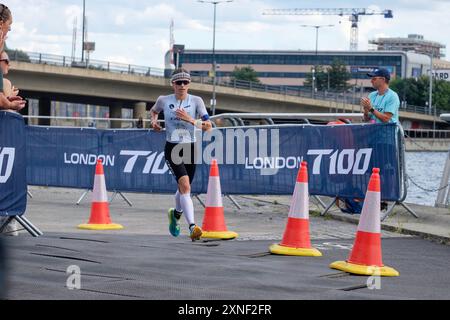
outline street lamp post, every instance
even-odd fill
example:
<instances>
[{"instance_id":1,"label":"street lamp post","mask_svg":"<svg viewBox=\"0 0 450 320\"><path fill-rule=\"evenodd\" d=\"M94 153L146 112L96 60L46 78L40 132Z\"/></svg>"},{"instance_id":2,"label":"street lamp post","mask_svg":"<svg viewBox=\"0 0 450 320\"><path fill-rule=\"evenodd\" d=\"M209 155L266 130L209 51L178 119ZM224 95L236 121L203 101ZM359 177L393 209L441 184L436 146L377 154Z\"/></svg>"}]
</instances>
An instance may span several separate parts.
<instances>
[{"instance_id":1,"label":"street lamp post","mask_svg":"<svg viewBox=\"0 0 450 320\"><path fill-rule=\"evenodd\" d=\"M435 137L436 121L436 109L434 109L434 115L432 112L432 99L433 79L433 53L430 53L429 58L430 56L430 69L429 88L429 103L428 101L429 107L429 114L433 116L433 138Z\"/></svg>"},{"instance_id":2,"label":"street lamp post","mask_svg":"<svg viewBox=\"0 0 450 320\"><path fill-rule=\"evenodd\" d=\"M198 2L203 3L209 3L214 5L214 12L213 33L213 39L212 60L212 65L213 87L213 94L211 102L211 112L213 116L215 115L216 99L216 85L217 81L216 76L217 67L215 51L215 41L216 19L216 8L217 4L222 3L229 2L233 2L234 0L209 1L205 0L197 0Z\"/></svg>"},{"instance_id":3,"label":"street lamp post","mask_svg":"<svg viewBox=\"0 0 450 320\"><path fill-rule=\"evenodd\" d=\"M319 28L326 27L332 27L335 25L330 25L332 24L328 25L300 25L300 27L312 27L316 29L316 38L315 51L315 55L316 59L315 64L312 68L312 98L314 98L315 92L315 76L317 59L318 51L318 34Z\"/></svg>"},{"instance_id":4,"label":"street lamp post","mask_svg":"<svg viewBox=\"0 0 450 320\"><path fill-rule=\"evenodd\" d=\"M432 95L433 71L433 57L431 53L429 57L430 59L430 63L429 88L429 113L431 116L432 112Z\"/></svg>"},{"instance_id":5,"label":"street lamp post","mask_svg":"<svg viewBox=\"0 0 450 320\"><path fill-rule=\"evenodd\" d=\"M81 59L83 63L84 61L84 52L85 32L85 0L83 0L83 8L82 25L82 57Z\"/></svg>"}]
</instances>

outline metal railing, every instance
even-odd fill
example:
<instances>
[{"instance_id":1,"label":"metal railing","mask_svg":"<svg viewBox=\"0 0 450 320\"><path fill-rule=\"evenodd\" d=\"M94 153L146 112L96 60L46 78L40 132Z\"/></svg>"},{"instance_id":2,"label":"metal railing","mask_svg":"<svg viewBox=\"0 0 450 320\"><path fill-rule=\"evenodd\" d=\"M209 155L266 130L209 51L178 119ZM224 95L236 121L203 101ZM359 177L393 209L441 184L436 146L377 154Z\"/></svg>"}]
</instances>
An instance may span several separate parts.
<instances>
[{"instance_id":1,"label":"metal railing","mask_svg":"<svg viewBox=\"0 0 450 320\"><path fill-rule=\"evenodd\" d=\"M352 119L361 122L363 119L363 113L223 113L211 117L210 119L214 122L215 126L227 126L226 122L230 122L231 126L267 125L273 125L280 120L284 120L288 119L287 123L291 124L300 123L310 124L314 120L327 121L341 119Z\"/></svg>"},{"instance_id":2,"label":"metal railing","mask_svg":"<svg viewBox=\"0 0 450 320\"><path fill-rule=\"evenodd\" d=\"M39 125L39 120L48 120L49 126L62 127L72 127L87 128L108 129L112 127L111 124L116 123L120 127L112 129L122 129L139 128L138 125L140 121L144 127L141 128L149 129L151 120L147 119L112 118L84 117L74 117L52 116L39 116L31 115L29 116L23 116L23 118L28 119L28 125ZM158 120L158 122L164 123L164 120Z\"/></svg>"},{"instance_id":3,"label":"metal railing","mask_svg":"<svg viewBox=\"0 0 450 320\"><path fill-rule=\"evenodd\" d=\"M418 129L404 129L405 136L409 138L431 139L450 139L450 130L440 130Z\"/></svg>"},{"instance_id":4,"label":"metal railing","mask_svg":"<svg viewBox=\"0 0 450 320\"><path fill-rule=\"evenodd\" d=\"M111 62L107 61L95 60L90 59L83 62L75 60L70 57L50 54L46 54L30 52L26 52L26 55L17 51L10 52L10 60L33 63L66 67L90 69L125 74L148 76L161 78L164 77L164 69L158 68Z\"/></svg>"},{"instance_id":5,"label":"metal railing","mask_svg":"<svg viewBox=\"0 0 450 320\"><path fill-rule=\"evenodd\" d=\"M431 108L431 109L425 106L404 105L403 105L401 105L399 109L399 111L403 111L415 113L431 115L432 116L438 116L441 114L448 112L448 110L438 109L434 107Z\"/></svg>"},{"instance_id":6,"label":"metal railing","mask_svg":"<svg viewBox=\"0 0 450 320\"><path fill-rule=\"evenodd\" d=\"M76 68L81 68L118 73L151 77L164 78L165 74L164 69L159 68L126 64L90 59L82 62L66 56L28 52L21 52L17 51L9 51L11 60L25 62ZM224 78L218 78L216 85L225 87L277 94L288 96L293 96L335 102L342 105L342 109L347 109L346 105L352 106L352 113L354 107L360 106L360 99L367 94L358 90L336 91L327 90L314 92L310 88L276 85L268 85L254 82ZM445 110L430 108L423 106L415 106L402 104L399 111L404 111L422 114L427 114L437 116L445 112ZM212 84L212 78L205 76L193 76L192 81L197 83L206 84ZM354 111L361 111L359 109Z\"/></svg>"},{"instance_id":7,"label":"metal railing","mask_svg":"<svg viewBox=\"0 0 450 320\"><path fill-rule=\"evenodd\" d=\"M330 90L318 91L313 94L311 88L276 85L270 85L249 81L223 78L225 79L218 79L216 85L229 88L240 89L290 96L294 96L312 99L325 100L352 105L360 105L360 99L365 95L360 93L359 91L336 91ZM212 79L205 76L192 76L193 82L204 84L212 84Z\"/></svg>"}]
</instances>

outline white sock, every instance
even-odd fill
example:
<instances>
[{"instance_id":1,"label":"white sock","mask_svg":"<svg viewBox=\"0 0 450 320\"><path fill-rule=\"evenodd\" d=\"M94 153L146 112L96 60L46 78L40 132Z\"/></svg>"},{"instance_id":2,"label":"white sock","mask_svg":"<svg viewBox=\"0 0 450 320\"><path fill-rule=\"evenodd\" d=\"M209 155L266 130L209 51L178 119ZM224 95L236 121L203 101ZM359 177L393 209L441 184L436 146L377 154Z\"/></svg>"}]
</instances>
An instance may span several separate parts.
<instances>
[{"instance_id":1,"label":"white sock","mask_svg":"<svg viewBox=\"0 0 450 320\"><path fill-rule=\"evenodd\" d=\"M180 197L180 201L182 209L188 225L195 224L194 219L194 209L193 202L189 193L185 194L181 194Z\"/></svg>"},{"instance_id":2,"label":"white sock","mask_svg":"<svg viewBox=\"0 0 450 320\"><path fill-rule=\"evenodd\" d=\"M175 195L175 202L176 206L175 208L177 212L182 212L183 210L181 204L181 198L180 200L181 195L177 189L177 191Z\"/></svg>"}]
</instances>

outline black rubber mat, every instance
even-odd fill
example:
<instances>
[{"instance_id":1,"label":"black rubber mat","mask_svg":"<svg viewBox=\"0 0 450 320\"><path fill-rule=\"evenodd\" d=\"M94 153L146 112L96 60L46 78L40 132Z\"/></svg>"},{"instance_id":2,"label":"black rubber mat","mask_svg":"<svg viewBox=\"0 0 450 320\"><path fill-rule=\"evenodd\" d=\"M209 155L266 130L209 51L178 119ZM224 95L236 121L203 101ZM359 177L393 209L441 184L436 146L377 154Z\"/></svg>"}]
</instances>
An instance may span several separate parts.
<instances>
[{"instance_id":1,"label":"black rubber mat","mask_svg":"<svg viewBox=\"0 0 450 320\"><path fill-rule=\"evenodd\" d=\"M95 299L208 300L251 300L255 299L272 300L339 299L450 299L450 276L448 272L449 247L416 238L395 238L383 239L383 263L400 271L400 277L381 278L377 289L370 290L367 286L368 276L356 276L328 268L329 264L337 260L344 260L348 257L353 240L314 240L312 244L322 251L323 257L300 257L280 256L269 254L268 249L273 242L264 240L252 241L206 241L192 242L186 237L174 238L167 236L61 234L49 233L39 238L25 237L4 238L8 253L7 290L5 297L9 299L48 299L52 300L67 299ZM67 286L69 277L73 274L66 272L71 265L80 270L80 289L69 290Z\"/></svg>"}]
</instances>

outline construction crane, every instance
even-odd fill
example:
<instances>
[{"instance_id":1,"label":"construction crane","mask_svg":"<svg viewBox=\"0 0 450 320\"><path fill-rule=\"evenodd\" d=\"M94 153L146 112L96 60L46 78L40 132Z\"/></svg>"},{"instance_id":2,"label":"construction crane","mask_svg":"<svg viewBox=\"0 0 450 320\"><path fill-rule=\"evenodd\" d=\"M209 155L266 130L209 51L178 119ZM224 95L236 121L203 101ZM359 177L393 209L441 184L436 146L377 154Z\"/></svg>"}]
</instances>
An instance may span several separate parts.
<instances>
[{"instance_id":1,"label":"construction crane","mask_svg":"<svg viewBox=\"0 0 450 320\"><path fill-rule=\"evenodd\" d=\"M349 20L351 21L350 50L355 52L358 48L358 23L361 15L384 15L384 18L393 18L393 14L392 10L388 10L378 11L369 9L361 8L298 8L294 9L268 9L263 12L263 15L328 15L349 16Z\"/></svg>"}]
</instances>

